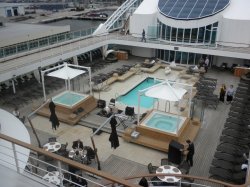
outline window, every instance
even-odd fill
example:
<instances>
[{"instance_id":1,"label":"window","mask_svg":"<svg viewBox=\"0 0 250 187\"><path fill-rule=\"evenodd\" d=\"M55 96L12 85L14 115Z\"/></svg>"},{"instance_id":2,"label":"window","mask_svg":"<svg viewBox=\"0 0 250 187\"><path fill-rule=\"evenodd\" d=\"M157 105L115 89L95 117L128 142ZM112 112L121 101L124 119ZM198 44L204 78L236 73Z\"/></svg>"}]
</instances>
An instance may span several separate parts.
<instances>
[{"instance_id":1,"label":"window","mask_svg":"<svg viewBox=\"0 0 250 187\"><path fill-rule=\"evenodd\" d=\"M171 41L172 41L176 42L176 38L177 30L176 28L172 27L171 37Z\"/></svg>"},{"instance_id":2,"label":"window","mask_svg":"<svg viewBox=\"0 0 250 187\"><path fill-rule=\"evenodd\" d=\"M190 39L190 31L192 30L188 29L185 29L184 36L184 42L189 43Z\"/></svg>"},{"instance_id":3,"label":"window","mask_svg":"<svg viewBox=\"0 0 250 187\"><path fill-rule=\"evenodd\" d=\"M184 29L178 28L177 41L178 42L183 42L183 35Z\"/></svg>"},{"instance_id":4,"label":"window","mask_svg":"<svg viewBox=\"0 0 250 187\"><path fill-rule=\"evenodd\" d=\"M17 47L17 51L20 52L27 51L28 49L28 44L26 43L20 43L22 44L18 44Z\"/></svg>"},{"instance_id":5,"label":"window","mask_svg":"<svg viewBox=\"0 0 250 187\"><path fill-rule=\"evenodd\" d=\"M197 37L198 29L197 28L193 28L192 30L191 37L191 43L197 43L197 42L196 39L197 41Z\"/></svg>"}]
</instances>

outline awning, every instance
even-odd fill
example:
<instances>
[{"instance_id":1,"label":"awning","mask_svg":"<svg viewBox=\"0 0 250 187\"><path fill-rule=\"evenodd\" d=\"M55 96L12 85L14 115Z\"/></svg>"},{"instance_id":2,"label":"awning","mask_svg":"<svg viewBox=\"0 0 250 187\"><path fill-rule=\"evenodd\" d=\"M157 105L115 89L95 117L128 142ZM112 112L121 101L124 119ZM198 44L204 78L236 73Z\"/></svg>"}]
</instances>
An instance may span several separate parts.
<instances>
[{"instance_id":1,"label":"awning","mask_svg":"<svg viewBox=\"0 0 250 187\"><path fill-rule=\"evenodd\" d=\"M182 88L171 86L172 85L160 84L162 85L157 85L153 87L147 91L145 93L146 96L161 99L171 101L179 101L187 91L188 90L186 90Z\"/></svg>"},{"instance_id":2,"label":"awning","mask_svg":"<svg viewBox=\"0 0 250 187\"><path fill-rule=\"evenodd\" d=\"M115 50L110 50L106 51L106 52L104 56L106 57L111 53L115 52Z\"/></svg>"},{"instance_id":3,"label":"awning","mask_svg":"<svg viewBox=\"0 0 250 187\"><path fill-rule=\"evenodd\" d=\"M87 71L75 69L71 68L66 65L64 67L58 70L52 72L46 75L48 76L57 77L57 78L66 79L64 80L72 79L86 72Z\"/></svg>"}]
</instances>

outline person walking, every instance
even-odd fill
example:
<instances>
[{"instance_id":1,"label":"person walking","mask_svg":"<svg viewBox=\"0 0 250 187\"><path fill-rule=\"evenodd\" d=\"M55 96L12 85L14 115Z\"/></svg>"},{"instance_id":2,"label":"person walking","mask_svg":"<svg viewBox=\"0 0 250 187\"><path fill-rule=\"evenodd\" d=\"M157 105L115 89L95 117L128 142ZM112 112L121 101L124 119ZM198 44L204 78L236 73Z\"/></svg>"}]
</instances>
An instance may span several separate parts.
<instances>
[{"instance_id":1,"label":"person walking","mask_svg":"<svg viewBox=\"0 0 250 187\"><path fill-rule=\"evenodd\" d=\"M219 95L219 101L224 102L225 98L226 90L226 85L224 84L223 83L220 89L220 95L219 93L220 97Z\"/></svg>"},{"instance_id":2,"label":"person walking","mask_svg":"<svg viewBox=\"0 0 250 187\"><path fill-rule=\"evenodd\" d=\"M231 86L227 89L226 94L226 98L227 104L231 103L233 99L234 93L235 93L233 85L229 85Z\"/></svg>"},{"instance_id":3,"label":"person walking","mask_svg":"<svg viewBox=\"0 0 250 187\"><path fill-rule=\"evenodd\" d=\"M188 151L186 159L186 161L192 168L193 164L193 156L195 151L194 146L194 144L188 139L187 141L186 139L186 143L188 144L187 152Z\"/></svg>"},{"instance_id":4,"label":"person walking","mask_svg":"<svg viewBox=\"0 0 250 187\"><path fill-rule=\"evenodd\" d=\"M145 34L145 30L143 29L141 42L144 42L142 41L146 42Z\"/></svg>"}]
</instances>

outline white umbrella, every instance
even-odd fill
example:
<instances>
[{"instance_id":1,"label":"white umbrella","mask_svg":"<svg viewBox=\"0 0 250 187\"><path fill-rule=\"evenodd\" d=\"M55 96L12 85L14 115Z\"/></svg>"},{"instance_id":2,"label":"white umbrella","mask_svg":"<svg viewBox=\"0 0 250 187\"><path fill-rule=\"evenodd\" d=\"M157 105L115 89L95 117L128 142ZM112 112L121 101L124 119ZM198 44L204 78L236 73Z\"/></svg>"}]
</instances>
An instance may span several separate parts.
<instances>
[{"instance_id":1,"label":"white umbrella","mask_svg":"<svg viewBox=\"0 0 250 187\"><path fill-rule=\"evenodd\" d=\"M47 76L50 76L60 78L65 80L69 80L74 78L86 72L87 71L75 69L71 68L70 67L66 65L65 67L64 65L64 67L60 69L47 74Z\"/></svg>"},{"instance_id":2,"label":"white umbrella","mask_svg":"<svg viewBox=\"0 0 250 187\"><path fill-rule=\"evenodd\" d=\"M187 91L188 90L186 90L182 88L174 87L169 84L160 84L162 85L157 85L151 88L147 91L145 93L146 96L156 98L165 100L170 101L179 101Z\"/></svg>"}]
</instances>

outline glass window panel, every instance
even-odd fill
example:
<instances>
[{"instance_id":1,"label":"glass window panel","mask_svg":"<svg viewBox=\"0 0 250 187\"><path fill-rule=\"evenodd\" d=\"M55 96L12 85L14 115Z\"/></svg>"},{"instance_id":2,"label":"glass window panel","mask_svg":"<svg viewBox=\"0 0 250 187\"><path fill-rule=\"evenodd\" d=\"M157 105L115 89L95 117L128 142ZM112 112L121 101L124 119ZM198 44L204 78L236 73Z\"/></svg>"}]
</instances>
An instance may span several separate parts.
<instances>
[{"instance_id":1,"label":"glass window panel","mask_svg":"<svg viewBox=\"0 0 250 187\"><path fill-rule=\"evenodd\" d=\"M218 22L215 22L213 25L213 27L218 27Z\"/></svg>"},{"instance_id":2,"label":"glass window panel","mask_svg":"<svg viewBox=\"0 0 250 187\"><path fill-rule=\"evenodd\" d=\"M176 41L176 39L177 29L172 27L171 40L172 41Z\"/></svg>"},{"instance_id":3,"label":"glass window panel","mask_svg":"<svg viewBox=\"0 0 250 187\"><path fill-rule=\"evenodd\" d=\"M66 39L65 34L62 34L58 35L58 41L64 41Z\"/></svg>"},{"instance_id":4,"label":"glass window panel","mask_svg":"<svg viewBox=\"0 0 250 187\"><path fill-rule=\"evenodd\" d=\"M198 30L197 28L193 28L191 34L191 43L196 43L197 41L196 42L197 38Z\"/></svg>"},{"instance_id":5,"label":"glass window panel","mask_svg":"<svg viewBox=\"0 0 250 187\"><path fill-rule=\"evenodd\" d=\"M49 39L47 38L43 38L39 40L39 46L47 46L48 44Z\"/></svg>"},{"instance_id":6,"label":"glass window panel","mask_svg":"<svg viewBox=\"0 0 250 187\"><path fill-rule=\"evenodd\" d=\"M16 52L16 46L9 46L11 47L4 48L4 52L5 56L7 56L11 55L16 54L17 50Z\"/></svg>"},{"instance_id":7,"label":"glass window panel","mask_svg":"<svg viewBox=\"0 0 250 187\"><path fill-rule=\"evenodd\" d=\"M57 38L54 34L53 36L50 36L49 39L49 44L55 44L57 42Z\"/></svg>"},{"instance_id":8,"label":"glass window panel","mask_svg":"<svg viewBox=\"0 0 250 187\"><path fill-rule=\"evenodd\" d=\"M169 61L169 50L165 50L165 54L164 59L165 61Z\"/></svg>"},{"instance_id":9,"label":"glass window panel","mask_svg":"<svg viewBox=\"0 0 250 187\"><path fill-rule=\"evenodd\" d=\"M38 40L34 40L36 41L30 41L29 43L29 47L30 51L32 49L38 48Z\"/></svg>"},{"instance_id":10,"label":"glass window panel","mask_svg":"<svg viewBox=\"0 0 250 187\"><path fill-rule=\"evenodd\" d=\"M170 28L170 26L166 26L166 40L170 41L171 26Z\"/></svg>"},{"instance_id":11,"label":"glass window panel","mask_svg":"<svg viewBox=\"0 0 250 187\"><path fill-rule=\"evenodd\" d=\"M160 58L163 59L164 57L164 50L160 50Z\"/></svg>"},{"instance_id":12,"label":"glass window panel","mask_svg":"<svg viewBox=\"0 0 250 187\"><path fill-rule=\"evenodd\" d=\"M184 29L178 28L177 41L179 42L183 42L183 35Z\"/></svg>"},{"instance_id":13,"label":"glass window panel","mask_svg":"<svg viewBox=\"0 0 250 187\"><path fill-rule=\"evenodd\" d=\"M169 56L169 61L171 62L175 60L175 51L170 51Z\"/></svg>"},{"instance_id":14,"label":"glass window panel","mask_svg":"<svg viewBox=\"0 0 250 187\"><path fill-rule=\"evenodd\" d=\"M188 29L185 29L184 34L184 42L187 42L188 43L190 39L190 31L192 30Z\"/></svg>"},{"instance_id":15,"label":"glass window panel","mask_svg":"<svg viewBox=\"0 0 250 187\"><path fill-rule=\"evenodd\" d=\"M17 51L20 52L27 51L28 50L28 46L26 42L24 43L18 44L17 47Z\"/></svg>"},{"instance_id":16,"label":"glass window panel","mask_svg":"<svg viewBox=\"0 0 250 187\"><path fill-rule=\"evenodd\" d=\"M195 60L195 56L194 53L189 53L188 56L188 63L189 65L193 65Z\"/></svg>"},{"instance_id":17,"label":"glass window panel","mask_svg":"<svg viewBox=\"0 0 250 187\"><path fill-rule=\"evenodd\" d=\"M175 61L176 63L180 63L181 61L181 52L177 51L176 50L175 57Z\"/></svg>"},{"instance_id":18,"label":"glass window panel","mask_svg":"<svg viewBox=\"0 0 250 187\"><path fill-rule=\"evenodd\" d=\"M196 54L195 57L195 65L198 65L200 61L200 60L202 57L202 55L200 54Z\"/></svg>"},{"instance_id":19,"label":"glass window panel","mask_svg":"<svg viewBox=\"0 0 250 187\"><path fill-rule=\"evenodd\" d=\"M179 16L177 17L182 18L187 18L194 6L196 2L196 0L189 0L188 3L185 4L183 8L179 14Z\"/></svg>"},{"instance_id":20,"label":"glass window panel","mask_svg":"<svg viewBox=\"0 0 250 187\"><path fill-rule=\"evenodd\" d=\"M164 24L162 24L162 31L161 38L165 40L166 40L166 25Z\"/></svg>"},{"instance_id":21,"label":"glass window panel","mask_svg":"<svg viewBox=\"0 0 250 187\"><path fill-rule=\"evenodd\" d=\"M0 58L3 58L4 56L4 49L1 48L0 51Z\"/></svg>"},{"instance_id":22,"label":"glass window panel","mask_svg":"<svg viewBox=\"0 0 250 187\"><path fill-rule=\"evenodd\" d=\"M203 43L205 30L205 27L201 27L199 28L198 39L198 43Z\"/></svg>"},{"instance_id":23,"label":"glass window panel","mask_svg":"<svg viewBox=\"0 0 250 187\"><path fill-rule=\"evenodd\" d=\"M216 40L217 29L213 29L211 39L211 44L213 44L217 41Z\"/></svg>"},{"instance_id":24,"label":"glass window panel","mask_svg":"<svg viewBox=\"0 0 250 187\"><path fill-rule=\"evenodd\" d=\"M209 26L206 26L205 38L205 42L208 43L210 42L211 29L211 25L207 25Z\"/></svg>"},{"instance_id":25,"label":"glass window panel","mask_svg":"<svg viewBox=\"0 0 250 187\"><path fill-rule=\"evenodd\" d=\"M182 52L181 64L187 64L188 58L188 53L186 52Z\"/></svg>"}]
</instances>

